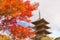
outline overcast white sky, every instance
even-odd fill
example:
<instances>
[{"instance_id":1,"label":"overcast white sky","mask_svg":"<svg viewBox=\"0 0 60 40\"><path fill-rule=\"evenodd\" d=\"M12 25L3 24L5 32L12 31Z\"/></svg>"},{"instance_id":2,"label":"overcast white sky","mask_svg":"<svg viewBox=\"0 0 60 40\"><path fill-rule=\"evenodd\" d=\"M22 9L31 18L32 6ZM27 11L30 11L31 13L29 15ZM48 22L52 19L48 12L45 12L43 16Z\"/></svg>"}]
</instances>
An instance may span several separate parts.
<instances>
[{"instance_id":1,"label":"overcast white sky","mask_svg":"<svg viewBox=\"0 0 60 40\"><path fill-rule=\"evenodd\" d=\"M39 2L40 4L40 5L39 9L34 12L34 15L31 19L34 21L38 19L38 11L40 8L41 18L45 18L50 24L49 23L49 27L51 27L50 31L53 33L49 36L56 37L60 36L60 0L30 0L33 2Z\"/></svg>"}]
</instances>

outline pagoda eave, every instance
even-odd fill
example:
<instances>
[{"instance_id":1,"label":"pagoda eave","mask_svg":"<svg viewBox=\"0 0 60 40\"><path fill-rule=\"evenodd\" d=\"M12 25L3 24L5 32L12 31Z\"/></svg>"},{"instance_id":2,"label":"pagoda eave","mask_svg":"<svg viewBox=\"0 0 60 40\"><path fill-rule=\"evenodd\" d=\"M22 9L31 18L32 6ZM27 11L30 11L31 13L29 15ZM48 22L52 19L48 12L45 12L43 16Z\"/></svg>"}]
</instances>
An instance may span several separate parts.
<instances>
[{"instance_id":1,"label":"pagoda eave","mask_svg":"<svg viewBox=\"0 0 60 40\"><path fill-rule=\"evenodd\" d=\"M46 24L50 24L43 18L38 20L34 22L31 23L37 25L42 23Z\"/></svg>"}]
</instances>

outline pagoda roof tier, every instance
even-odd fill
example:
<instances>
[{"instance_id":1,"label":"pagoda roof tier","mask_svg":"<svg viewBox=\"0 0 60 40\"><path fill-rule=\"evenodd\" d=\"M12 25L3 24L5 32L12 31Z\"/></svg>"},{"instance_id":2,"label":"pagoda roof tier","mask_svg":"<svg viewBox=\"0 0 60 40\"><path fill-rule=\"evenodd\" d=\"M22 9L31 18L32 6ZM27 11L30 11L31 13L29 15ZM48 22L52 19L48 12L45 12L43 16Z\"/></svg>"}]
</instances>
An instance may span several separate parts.
<instances>
[{"instance_id":1,"label":"pagoda roof tier","mask_svg":"<svg viewBox=\"0 0 60 40\"><path fill-rule=\"evenodd\" d=\"M34 22L32 22L33 24L38 25L42 23L46 24L50 24L43 18L41 19L40 19Z\"/></svg>"},{"instance_id":2,"label":"pagoda roof tier","mask_svg":"<svg viewBox=\"0 0 60 40\"><path fill-rule=\"evenodd\" d=\"M33 29L39 29L43 28L50 29L50 27L47 27L49 26L42 24L41 24L34 26Z\"/></svg>"},{"instance_id":3,"label":"pagoda roof tier","mask_svg":"<svg viewBox=\"0 0 60 40\"><path fill-rule=\"evenodd\" d=\"M37 31L36 34L51 34L51 32L46 31L48 30L43 30L41 31Z\"/></svg>"}]
</instances>

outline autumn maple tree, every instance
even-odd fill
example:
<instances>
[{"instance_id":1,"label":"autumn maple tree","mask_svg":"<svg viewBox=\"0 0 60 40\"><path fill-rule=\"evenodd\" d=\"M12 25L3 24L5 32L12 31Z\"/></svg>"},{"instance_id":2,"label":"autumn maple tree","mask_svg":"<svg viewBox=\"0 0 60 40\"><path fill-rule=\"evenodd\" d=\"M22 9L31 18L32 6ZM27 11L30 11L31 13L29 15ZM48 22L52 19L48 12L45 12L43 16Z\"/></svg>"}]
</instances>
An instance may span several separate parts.
<instances>
[{"instance_id":1,"label":"autumn maple tree","mask_svg":"<svg viewBox=\"0 0 60 40\"><path fill-rule=\"evenodd\" d=\"M34 32L31 32L29 28L28 27L30 26L26 27L25 27L22 25L16 24L18 23L17 20L22 21L24 21L30 23L31 21L29 18L33 16L32 13L32 11L36 10L39 4L40 3L36 3L32 5L30 2L30 0L25 0L27 1L21 0L0 0L0 29L6 31L7 30L11 33L9 34L15 37L20 38L20 39L30 37L34 35Z\"/></svg>"}]
</instances>

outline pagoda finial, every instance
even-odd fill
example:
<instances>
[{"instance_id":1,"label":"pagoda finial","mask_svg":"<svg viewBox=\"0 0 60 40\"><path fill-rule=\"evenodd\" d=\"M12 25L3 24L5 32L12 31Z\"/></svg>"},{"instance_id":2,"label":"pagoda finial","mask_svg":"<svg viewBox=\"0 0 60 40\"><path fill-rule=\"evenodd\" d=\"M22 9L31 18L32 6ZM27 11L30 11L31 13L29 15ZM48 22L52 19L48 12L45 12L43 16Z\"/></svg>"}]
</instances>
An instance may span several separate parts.
<instances>
[{"instance_id":1,"label":"pagoda finial","mask_svg":"<svg viewBox=\"0 0 60 40\"><path fill-rule=\"evenodd\" d=\"M41 19L40 10L39 11L39 19Z\"/></svg>"}]
</instances>

